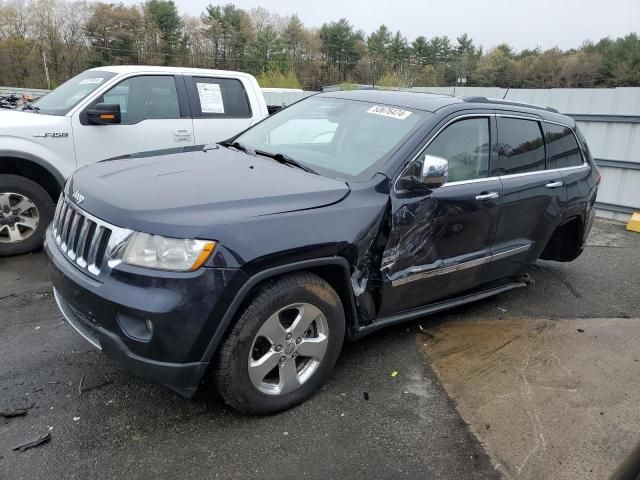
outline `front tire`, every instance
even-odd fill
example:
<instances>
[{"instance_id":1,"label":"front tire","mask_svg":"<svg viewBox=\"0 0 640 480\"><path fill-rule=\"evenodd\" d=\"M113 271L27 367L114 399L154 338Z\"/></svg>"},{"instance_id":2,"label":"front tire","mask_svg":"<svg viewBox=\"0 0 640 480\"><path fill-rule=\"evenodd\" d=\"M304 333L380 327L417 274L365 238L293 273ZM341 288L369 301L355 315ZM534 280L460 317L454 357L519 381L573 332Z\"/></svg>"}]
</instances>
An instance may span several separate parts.
<instances>
[{"instance_id":1,"label":"front tire","mask_svg":"<svg viewBox=\"0 0 640 480\"><path fill-rule=\"evenodd\" d=\"M17 175L1 174L0 179L0 257L15 255L29 252L41 247L46 229L53 217L54 211L54 203L49 195L40 185L29 179Z\"/></svg>"},{"instance_id":2,"label":"front tire","mask_svg":"<svg viewBox=\"0 0 640 480\"><path fill-rule=\"evenodd\" d=\"M329 284L316 275L305 272L285 276L260 286L243 310L218 352L215 370L215 380L217 388L226 402L239 411L250 414L265 415L285 410L306 400L324 383L331 373L338 358L344 340L345 322L344 310L339 296Z\"/></svg>"}]
</instances>

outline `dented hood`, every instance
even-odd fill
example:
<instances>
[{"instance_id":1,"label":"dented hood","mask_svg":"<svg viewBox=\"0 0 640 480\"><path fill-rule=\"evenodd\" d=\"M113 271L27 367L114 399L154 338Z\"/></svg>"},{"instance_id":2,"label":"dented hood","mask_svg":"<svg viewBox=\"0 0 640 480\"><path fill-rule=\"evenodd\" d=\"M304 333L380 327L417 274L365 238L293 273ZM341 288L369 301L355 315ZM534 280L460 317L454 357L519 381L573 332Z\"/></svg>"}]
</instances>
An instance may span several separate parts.
<instances>
[{"instance_id":1,"label":"dented hood","mask_svg":"<svg viewBox=\"0 0 640 480\"><path fill-rule=\"evenodd\" d=\"M67 188L68 195L78 192L84 199L80 206L93 215L117 226L150 233L166 234L170 230L194 235L214 225L243 221L248 218L316 208L339 202L349 193L349 187L342 181L313 174L281 164L268 158L256 157L222 147L214 147L206 152L201 147L175 150L168 154L146 154L105 161L85 167L75 172Z\"/></svg>"}]
</instances>

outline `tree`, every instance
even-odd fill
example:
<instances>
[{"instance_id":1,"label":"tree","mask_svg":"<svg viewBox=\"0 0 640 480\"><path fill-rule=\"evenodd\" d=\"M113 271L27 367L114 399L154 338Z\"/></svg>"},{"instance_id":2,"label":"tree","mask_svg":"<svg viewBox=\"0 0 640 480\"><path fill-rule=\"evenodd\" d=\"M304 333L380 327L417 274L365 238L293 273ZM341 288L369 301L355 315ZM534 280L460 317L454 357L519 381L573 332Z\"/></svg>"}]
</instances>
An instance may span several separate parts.
<instances>
[{"instance_id":1,"label":"tree","mask_svg":"<svg viewBox=\"0 0 640 480\"><path fill-rule=\"evenodd\" d=\"M426 65L430 63L430 46L428 40L423 36L419 36L413 41L411 45L411 49L413 57L418 65L422 66Z\"/></svg>"},{"instance_id":2,"label":"tree","mask_svg":"<svg viewBox=\"0 0 640 480\"><path fill-rule=\"evenodd\" d=\"M182 38L182 22L176 6L173 0L147 0L144 7L145 19L146 26L153 39L153 46L157 48L162 55L162 60L164 65L170 65L174 60L174 56L179 49Z\"/></svg>"},{"instance_id":3,"label":"tree","mask_svg":"<svg viewBox=\"0 0 640 480\"><path fill-rule=\"evenodd\" d=\"M137 33L142 25L142 19L137 7L126 7L121 4L108 4L99 2L90 5L90 15L84 27L84 31L91 46L95 51L90 62L94 65L137 63Z\"/></svg>"},{"instance_id":4,"label":"tree","mask_svg":"<svg viewBox=\"0 0 640 480\"><path fill-rule=\"evenodd\" d=\"M248 69L251 73L258 74L264 72L269 68L271 70L284 71L288 69L287 59L280 39L275 29L272 25L266 25L258 31L254 40L250 45L248 51L248 58L249 62Z\"/></svg>"},{"instance_id":5,"label":"tree","mask_svg":"<svg viewBox=\"0 0 640 480\"><path fill-rule=\"evenodd\" d=\"M479 60L477 69L475 73L475 82L480 85L487 86L510 87L515 77L515 69L516 67L514 59L509 55L509 51L500 46L490 51Z\"/></svg>"},{"instance_id":6,"label":"tree","mask_svg":"<svg viewBox=\"0 0 640 480\"><path fill-rule=\"evenodd\" d=\"M466 83L471 76L476 67L478 57L475 46L472 39L465 33L457 38L457 45L454 50L453 57L453 64L454 82L462 81Z\"/></svg>"},{"instance_id":7,"label":"tree","mask_svg":"<svg viewBox=\"0 0 640 480\"><path fill-rule=\"evenodd\" d=\"M294 62L298 62L301 58L303 52L304 32L304 28L303 24L297 15L293 15L288 21L282 35L282 40L285 51L289 59Z\"/></svg>"},{"instance_id":8,"label":"tree","mask_svg":"<svg viewBox=\"0 0 640 480\"><path fill-rule=\"evenodd\" d=\"M209 4L202 16L202 21L207 27L207 33L213 44L213 54L215 58L215 64L224 68L239 68L243 65L242 58L249 43L254 37L254 29L248 14L243 10L236 7L232 4L227 4L221 7Z\"/></svg>"},{"instance_id":9,"label":"tree","mask_svg":"<svg viewBox=\"0 0 640 480\"><path fill-rule=\"evenodd\" d=\"M389 57L395 71L400 68L403 62L407 60L409 56L409 48L407 40L401 33L400 31L397 31L391 40L389 47Z\"/></svg>"},{"instance_id":10,"label":"tree","mask_svg":"<svg viewBox=\"0 0 640 480\"><path fill-rule=\"evenodd\" d=\"M323 24L320 30L320 38L322 42L322 49L328 64L329 74L336 65L338 76L338 81L347 81L347 72L352 68L352 64L358 61L363 55L365 49L363 32L354 30L352 26L346 19L342 18L336 22L332 22L328 24Z\"/></svg>"}]
</instances>

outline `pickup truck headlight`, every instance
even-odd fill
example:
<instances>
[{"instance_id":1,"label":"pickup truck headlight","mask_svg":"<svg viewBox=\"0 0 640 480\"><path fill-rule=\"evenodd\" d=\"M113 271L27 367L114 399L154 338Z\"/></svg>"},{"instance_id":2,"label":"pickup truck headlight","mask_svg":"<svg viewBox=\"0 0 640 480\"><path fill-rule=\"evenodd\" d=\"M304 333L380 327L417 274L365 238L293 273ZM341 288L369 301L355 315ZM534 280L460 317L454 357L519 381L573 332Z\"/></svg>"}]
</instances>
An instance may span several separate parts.
<instances>
[{"instance_id":1,"label":"pickup truck headlight","mask_svg":"<svg viewBox=\"0 0 640 480\"><path fill-rule=\"evenodd\" d=\"M176 239L136 232L129 239L122 255L122 263L154 269L174 271L193 271L199 269L209 257L215 248L216 242L203 240L183 239Z\"/></svg>"}]
</instances>

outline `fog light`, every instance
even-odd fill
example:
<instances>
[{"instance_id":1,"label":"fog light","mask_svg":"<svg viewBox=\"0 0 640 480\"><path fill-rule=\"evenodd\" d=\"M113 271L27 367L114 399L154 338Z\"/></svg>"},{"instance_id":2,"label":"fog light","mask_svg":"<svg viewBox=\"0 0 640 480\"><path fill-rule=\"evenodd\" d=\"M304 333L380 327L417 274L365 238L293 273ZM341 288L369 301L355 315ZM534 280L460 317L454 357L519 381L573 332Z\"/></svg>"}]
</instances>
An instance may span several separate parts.
<instances>
[{"instance_id":1,"label":"fog light","mask_svg":"<svg viewBox=\"0 0 640 480\"><path fill-rule=\"evenodd\" d=\"M134 340L143 342L147 342L151 339L153 331L153 325L150 320L126 313L118 312L116 316L117 322L120 328L126 336Z\"/></svg>"}]
</instances>

